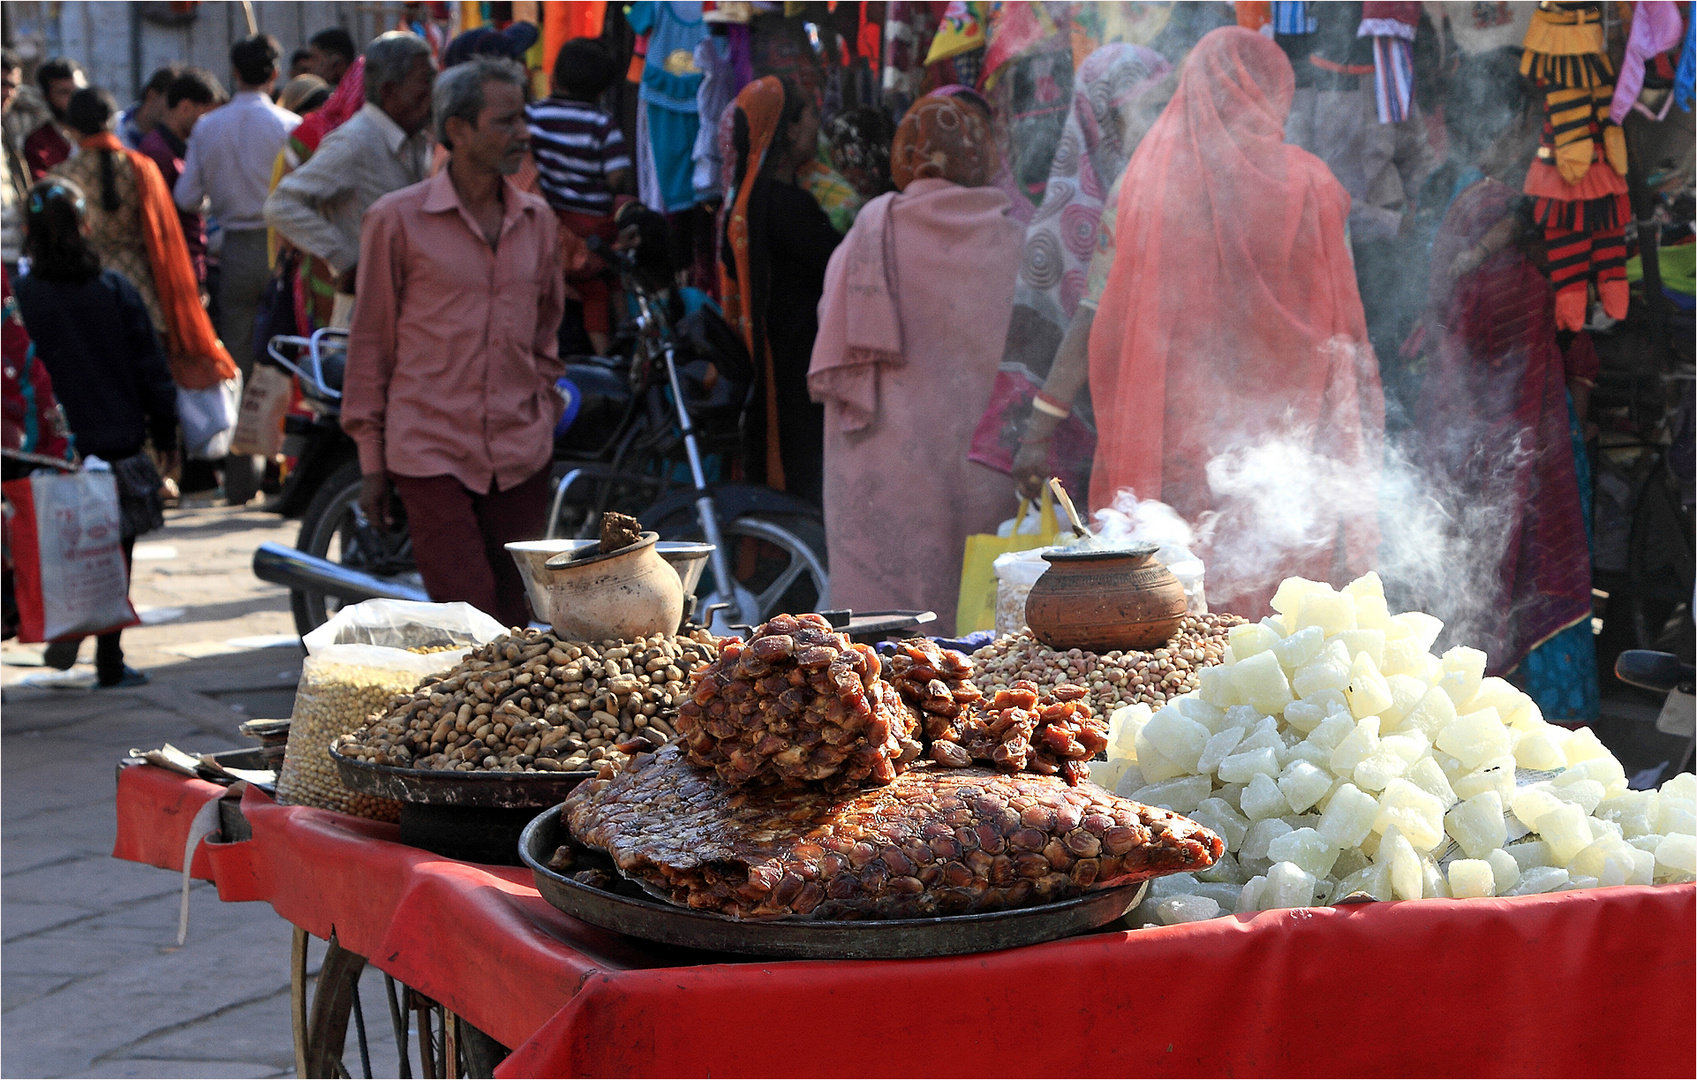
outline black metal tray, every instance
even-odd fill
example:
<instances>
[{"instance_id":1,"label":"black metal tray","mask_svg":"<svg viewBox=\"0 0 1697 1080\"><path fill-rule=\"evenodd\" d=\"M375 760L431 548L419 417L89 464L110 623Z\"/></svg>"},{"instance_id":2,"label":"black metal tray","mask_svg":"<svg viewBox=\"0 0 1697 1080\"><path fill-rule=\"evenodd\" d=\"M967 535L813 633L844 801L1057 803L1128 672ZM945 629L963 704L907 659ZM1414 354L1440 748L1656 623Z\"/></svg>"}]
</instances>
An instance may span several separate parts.
<instances>
[{"instance_id":1,"label":"black metal tray","mask_svg":"<svg viewBox=\"0 0 1697 1080\"><path fill-rule=\"evenodd\" d=\"M495 809L539 809L557 804L581 782L596 775L593 771L510 773L411 769L366 763L340 754L333 748L329 751L344 785L350 790L405 803Z\"/></svg>"},{"instance_id":2,"label":"black metal tray","mask_svg":"<svg viewBox=\"0 0 1697 1080\"><path fill-rule=\"evenodd\" d=\"M1148 882L1133 883L1050 905L985 914L877 921L738 920L712 913L693 911L648 898L596 889L552 870L546 864L557 848L570 840L561 820L561 807L551 808L529 823L520 837L519 854L532 870L537 890L552 906L589 924L639 938L682 947L771 957L829 959L892 959L948 956L1020 947L1096 929L1119 918L1142 900Z\"/></svg>"}]
</instances>

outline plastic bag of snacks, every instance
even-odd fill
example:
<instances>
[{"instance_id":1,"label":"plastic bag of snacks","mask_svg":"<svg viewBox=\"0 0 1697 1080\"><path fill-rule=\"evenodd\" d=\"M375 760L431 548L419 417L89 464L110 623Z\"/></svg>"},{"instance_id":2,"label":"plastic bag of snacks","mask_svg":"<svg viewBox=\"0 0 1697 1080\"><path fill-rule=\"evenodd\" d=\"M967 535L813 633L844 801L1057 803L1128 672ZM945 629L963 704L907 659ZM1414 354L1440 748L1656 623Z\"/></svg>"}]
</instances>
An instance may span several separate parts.
<instances>
[{"instance_id":1,"label":"plastic bag of snacks","mask_svg":"<svg viewBox=\"0 0 1697 1080\"><path fill-rule=\"evenodd\" d=\"M360 729L372 715L383 711L392 695L409 694L423 677L456 665L473 648L506 633L508 629L467 603L436 604L373 599L344 609L302 640L308 651L297 690L285 758L276 786L280 802L328 809L386 821L398 819L399 803L350 792L343 786L328 750L334 739Z\"/></svg>"},{"instance_id":2,"label":"plastic bag of snacks","mask_svg":"<svg viewBox=\"0 0 1697 1080\"><path fill-rule=\"evenodd\" d=\"M1016 634L1026 627L1025 606L1031 589L1049 565L1041 556L1053 548L1039 547L1026 550L1006 553L994 559L993 567L997 582L997 593L994 630L998 637Z\"/></svg>"}]
</instances>

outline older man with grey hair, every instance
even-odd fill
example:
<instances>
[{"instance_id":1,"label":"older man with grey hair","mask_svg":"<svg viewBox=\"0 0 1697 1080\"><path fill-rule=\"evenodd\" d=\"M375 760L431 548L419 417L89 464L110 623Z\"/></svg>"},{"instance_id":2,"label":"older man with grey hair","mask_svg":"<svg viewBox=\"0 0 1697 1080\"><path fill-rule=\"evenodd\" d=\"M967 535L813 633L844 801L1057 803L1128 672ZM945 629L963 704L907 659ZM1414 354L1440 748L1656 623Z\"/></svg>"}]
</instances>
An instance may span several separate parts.
<instances>
[{"instance_id":1,"label":"older man with grey hair","mask_svg":"<svg viewBox=\"0 0 1697 1080\"><path fill-rule=\"evenodd\" d=\"M425 179L430 159L429 122L434 65L428 44L418 35L396 30L376 37L365 49L364 88L366 104L340 127L329 133L307 161L283 178L265 202L265 220L295 247L325 260L338 274L338 293L352 294L359 255L362 217L380 197Z\"/></svg>"},{"instance_id":2,"label":"older man with grey hair","mask_svg":"<svg viewBox=\"0 0 1697 1080\"><path fill-rule=\"evenodd\" d=\"M387 525L395 492L406 509L416 562L432 600L469 602L511 626L529 621L523 584L503 544L542 536L555 425L562 409L554 383L564 372L556 350L564 287L557 220L543 199L520 190L511 180L528 150L523 71L511 61L477 56L442 73L435 85L433 108L438 139L449 151L448 163L432 179L380 198L365 218L344 390L343 426L357 445L363 477L360 504L374 523Z\"/></svg>"}]
</instances>

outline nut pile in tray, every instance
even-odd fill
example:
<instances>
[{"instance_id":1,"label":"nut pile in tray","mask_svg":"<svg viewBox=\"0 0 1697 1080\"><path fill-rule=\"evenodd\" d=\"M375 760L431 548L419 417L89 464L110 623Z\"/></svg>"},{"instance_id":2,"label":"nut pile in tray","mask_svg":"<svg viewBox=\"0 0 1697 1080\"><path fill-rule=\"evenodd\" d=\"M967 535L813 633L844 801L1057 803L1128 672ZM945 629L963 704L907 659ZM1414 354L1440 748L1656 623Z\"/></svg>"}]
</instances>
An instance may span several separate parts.
<instances>
[{"instance_id":1,"label":"nut pile in tray","mask_svg":"<svg viewBox=\"0 0 1697 1080\"><path fill-rule=\"evenodd\" d=\"M976 682L988 694L1024 679L1046 691L1062 684L1082 684L1089 691L1086 699L1096 715L1106 716L1122 705L1142 703L1157 707L1197 687L1199 670L1219 663L1224 655L1230 628L1246 621L1231 614L1185 615L1173 638L1155 650L1096 653L1076 649L1059 652L1044 645L1027 630L997 639L971 655L977 670Z\"/></svg>"},{"instance_id":2,"label":"nut pile in tray","mask_svg":"<svg viewBox=\"0 0 1697 1080\"><path fill-rule=\"evenodd\" d=\"M719 656L719 640L699 628L688 635L657 635L630 641L568 642L539 629L508 634L475 650L453 669L422 681L412 693L392 696L385 714L337 745L339 753L375 764L432 770L530 772L591 770L604 761L620 766L631 752L658 747L673 738L677 708L687 697L690 676Z\"/></svg>"}]
</instances>

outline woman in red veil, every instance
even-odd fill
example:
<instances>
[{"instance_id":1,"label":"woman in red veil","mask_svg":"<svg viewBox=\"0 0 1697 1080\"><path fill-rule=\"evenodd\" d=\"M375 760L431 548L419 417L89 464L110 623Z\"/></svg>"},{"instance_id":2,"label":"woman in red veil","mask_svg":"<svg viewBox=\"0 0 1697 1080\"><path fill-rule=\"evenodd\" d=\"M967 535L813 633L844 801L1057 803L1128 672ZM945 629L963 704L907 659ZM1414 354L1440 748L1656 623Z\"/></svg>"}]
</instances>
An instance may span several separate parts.
<instances>
[{"instance_id":1,"label":"woman in red veil","mask_svg":"<svg viewBox=\"0 0 1697 1080\"><path fill-rule=\"evenodd\" d=\"M1100 432L1089 495L1092 507L1109 506L1122 488L1165 501L1204 529L1210 606L1256 618L1279 581L1292 574L1338 583L1370 568L1377 545L1377 487L1383 437L1383 399L1345 233L1349 196L1318 158L1283 141L1294 84L1292 68L1277 44L1253 32L1229 26L1208 33L1188 57L1174 99L1137 148L1122 179L1114 260L1089 340L1089 384Z\"/></svg>"}]
</instances>

